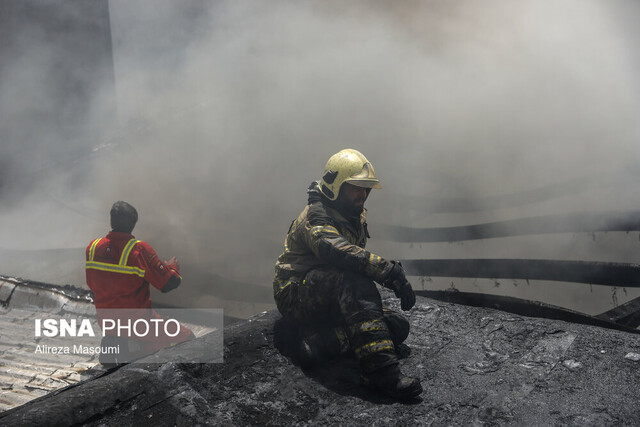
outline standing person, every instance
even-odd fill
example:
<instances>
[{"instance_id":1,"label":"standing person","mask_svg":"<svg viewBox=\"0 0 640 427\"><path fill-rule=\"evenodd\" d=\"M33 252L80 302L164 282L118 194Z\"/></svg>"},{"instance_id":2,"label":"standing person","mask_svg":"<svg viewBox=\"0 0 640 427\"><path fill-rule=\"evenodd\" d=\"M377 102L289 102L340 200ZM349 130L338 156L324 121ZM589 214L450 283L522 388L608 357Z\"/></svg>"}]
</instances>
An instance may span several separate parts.
<instances>
[{"instance_id":1,"label":"standing person","mask_svg":"<svg viewBox=\"0 0 640 427\"><path fill-rule=\"evenodd\" d=\"M105 237L94 239L86 249L86 279L88 287L93 291L96 310L100 321L115 316L122 320L129 320L133 318L164 319L153 310L150 295L150 284L164 293L179 287L182 279L179 273L179 264L177 258L173 257L168 261L161 261L154 250L148 243L138 240L131 234L138 220L138 214L135 208L127 202L117 201L112 206L110 213L110 222L112 229ZM117 362L130 361L135 358L151 353L159 349L194 337L190 330L181 325L179 333L174 337L166 336L137 338L131 334L127 337L108 335L102 338L102 346L119 345L121 352ZM100 362L104 364L114 362L101 355Z\"/></svg>"},{"instance_id":2,"label":"standing person","mask_svg":"<svg viewBox=\"0 0 640 427\"><path fill-rule=\"evenodd\" d=\"M290 227L285 240L284 251L277 260L273 286L275 303L284 318L316 332L308 335L301 344L300 359L304 362L320 362L351 348L360 366L362 379L365 385L391 397L402 399L414 397L423 392L419 379L404 376L399 368L396 346L407 337L409 330L408 320L398 312L383 308L381 297L375 282L394 291L401 300L401 308L407 312L415 303L415 295L402 267L398 262L386 260L364 249L368 235L364 205L372 188L381 188L372 165L361 152L351 149L345 149L332 156L327 162L322 180L312 183L308 189L308 204Z\"/></svg>"}]
</instances>

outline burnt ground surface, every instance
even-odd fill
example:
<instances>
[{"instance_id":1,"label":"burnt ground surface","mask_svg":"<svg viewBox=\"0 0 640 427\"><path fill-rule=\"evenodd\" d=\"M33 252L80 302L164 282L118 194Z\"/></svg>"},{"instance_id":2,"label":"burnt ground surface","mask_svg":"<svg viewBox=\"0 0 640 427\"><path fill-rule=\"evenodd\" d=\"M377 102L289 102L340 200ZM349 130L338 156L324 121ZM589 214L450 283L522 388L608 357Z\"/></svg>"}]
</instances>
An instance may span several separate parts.
<instances>
[{"instance_id":1,"label":"burnt ground surface","mask_svg":"<svg viewBox=\"0 0 640 427\"><path fill-rule=\"evenodd\" d=\"M347 357L313 370L302 370L287 356L288 330L275 311L264 313L247 321L229 326L224 331L225 362L221 364L153 363L129 365L0 414L0 425L65 425L82 424L99 426L122 425L363 425L372 426L395 425L640 425L640 334L554 320L525 317L492 309L459 305L418 297L418 302L409 315L413 330L407 341L413 352L400 363L406 374L420 377L425 390L420 399L398 403L360 387L355 362ZM206 336L167 350L186 356L209 344ZM388 304L397 308L396 299L385 299Z\"/></svg>"}]
</instances>

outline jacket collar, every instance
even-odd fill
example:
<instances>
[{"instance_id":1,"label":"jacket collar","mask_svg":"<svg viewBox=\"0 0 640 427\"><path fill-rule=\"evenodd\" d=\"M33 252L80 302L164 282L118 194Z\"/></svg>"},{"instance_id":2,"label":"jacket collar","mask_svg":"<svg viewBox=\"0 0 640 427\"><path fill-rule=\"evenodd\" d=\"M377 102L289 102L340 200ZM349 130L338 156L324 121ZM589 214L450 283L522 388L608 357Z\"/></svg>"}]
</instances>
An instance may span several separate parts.
<instances>
[{"instance_id":1,"label":"jacket collar","mask_svg":"<svg viewBox=\"0 0 640 427\"><path fill-rule=\"evenodd\" d=\"M127 240L127 241L135 237L132 234L128 233L118 232L111 230L105 237L111 240Z\"/></svg>"}]
</instances>

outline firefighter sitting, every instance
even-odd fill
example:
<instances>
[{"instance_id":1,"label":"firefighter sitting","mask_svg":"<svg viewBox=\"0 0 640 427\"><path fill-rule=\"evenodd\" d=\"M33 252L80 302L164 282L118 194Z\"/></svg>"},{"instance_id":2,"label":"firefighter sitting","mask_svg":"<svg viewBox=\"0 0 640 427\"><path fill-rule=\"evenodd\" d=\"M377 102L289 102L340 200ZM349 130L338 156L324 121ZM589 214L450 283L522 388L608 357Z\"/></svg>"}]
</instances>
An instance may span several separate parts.
<instances>
[{"instance_id":1,"label":"firefighter sitting","mask_svg":"<svg viewBox=\"0 0 640 427\"><path fill-rule=\"evenodd\" d=\"M409 321L400 313L383 307L381 297L375 282L394 291L401 301L402 309L408 311L415 303L415 295L400 263L386 260L364 249L368 236L364 204L372 188L381 188L373 167L363 154L353 149L345 149L332 156L327 162L323 177L308 188L308 204L290 227L285 240L284 251L277 260L273 286L276 305L285 319L305 327L309 332L300 345L300 360L302 365L321 363L352 349L359 364L363 381L366 386L397 399L413 398L423 392L419 379L405 376L400 372L396 347L408 336Z\"/></svg>"}]
</instances>

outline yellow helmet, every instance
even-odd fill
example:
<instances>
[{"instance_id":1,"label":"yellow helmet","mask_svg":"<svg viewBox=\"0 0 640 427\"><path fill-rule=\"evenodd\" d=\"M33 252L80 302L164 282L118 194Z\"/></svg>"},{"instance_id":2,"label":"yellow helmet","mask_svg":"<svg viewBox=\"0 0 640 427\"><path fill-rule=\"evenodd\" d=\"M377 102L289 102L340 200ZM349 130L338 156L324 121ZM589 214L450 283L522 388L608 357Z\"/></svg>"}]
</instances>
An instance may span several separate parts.
<instances>
[{"instance_id":1,"label":"yellow helmet","mask_svg":"<svg viewBox=\"0 0 640 427\"><path fill-rule=\"evenodd\" d=\"M339 194L340 189L343 183L347 182L353 185L366 188L381 188L380 181L376 178L373 166L362 153L353 149L343 149L329 158L326 164L324 173L320 183L320 190L329 200L336 200Z\"/></svg>"}]
</instances>

